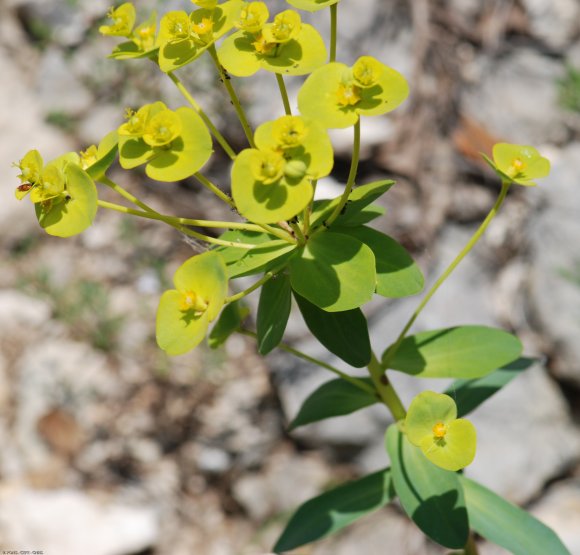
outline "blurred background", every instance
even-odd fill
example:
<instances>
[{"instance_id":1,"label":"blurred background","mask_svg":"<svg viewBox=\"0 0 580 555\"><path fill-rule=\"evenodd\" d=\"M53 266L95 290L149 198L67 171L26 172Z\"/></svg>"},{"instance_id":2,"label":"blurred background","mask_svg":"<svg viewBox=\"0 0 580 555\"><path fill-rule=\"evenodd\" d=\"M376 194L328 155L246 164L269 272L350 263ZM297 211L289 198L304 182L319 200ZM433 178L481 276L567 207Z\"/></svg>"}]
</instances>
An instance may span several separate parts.
<instances>
[{"instance_id":1,"label":"blurred background","mask_svg":"<svg viewBox=\"0 0 580 555\"><path fill-rule=\"evenodd\" d=\"M233 336L222 351L203 348L170 360L154 344L154 316L160 293L170 285L174 270L197 249L171 228L101 210L93 227L68 241L48 236L40 230L29 202L14 199L17 170L10 165L34 147L48 160L66 151L84 149L122 123L124 109L162 98L173 109L185 104L172 82L147 61L115 61L105 58L117 41L98 34L109 0L0 0L0 470L0 549L43 550L46 555L254 555L268 552L295 506L336 483L388 465L382 435L389 417L379 406L288 434L285 428L306 396L330 376L278 352L261 360L250 340ZM377 224L407 246L431 282L462 247L494 202L500 184L478 156L499 140L535 146L552 161L553 172L537 189L515 188L486 236L429 305L415 329L471 323L501 326L518 334L538 363L473 414L479 437L478 456L466 473L529 510L557 531L574 555L580 555L580 85L580 1L574 0L342 0L339 11L339 60L350 64L361 54L371 54L405 74L413 92L404 106L387 117L363 119L363 155L359 183L392 176L398 183L382 200L388 212ZM303 555L440 554L446 552L425 539L394 505L375 513L339 535L294 552ZM111 177L161 212L193 218L226 219L232 214L192 180L173 185L151 182L140 171L128 173L115 167ZM178 72L199 102L238 150L246 147L244 136L207 57ZM254 125L283 114L273 75L261 71L253 80L232 79ZM368 307L374 346L379 352L390 343L419 301L374 302ZM337 155L334 173L320 189L332 195L340 190L348 172L351 132L333 134ZM292 319L287 339L307 352L341 367L312 342L299 319ZM204 172L227 190L229 160L219 148ZM444 387L444 383L422 383L392 375L406 403L421 389ZM143 20L151 10L192 9L188 1L137 2ZM325 34L328 30L327 11L307 16ZM300 86L301 78L286 79L292 97ZM506 552L482 543L481 554L494 555ZM272 12L288 7L280 0L269 1Z\"/></svg>"}]
</instances>

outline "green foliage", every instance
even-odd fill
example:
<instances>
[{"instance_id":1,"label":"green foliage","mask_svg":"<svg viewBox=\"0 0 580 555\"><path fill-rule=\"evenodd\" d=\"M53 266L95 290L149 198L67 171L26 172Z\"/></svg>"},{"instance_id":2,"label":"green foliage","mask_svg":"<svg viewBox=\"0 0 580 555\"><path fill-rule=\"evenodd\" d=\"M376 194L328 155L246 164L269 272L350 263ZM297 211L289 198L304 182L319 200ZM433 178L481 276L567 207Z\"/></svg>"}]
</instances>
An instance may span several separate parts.
<instances>
[{"instance_id":1,"label":"green foliage","mask_svg":"<svg viewBox=\"0 0 580 555\"><path fill-rule=\"evenodd\" d=\"M559 94L559 104L566 109L575 112L580 113L580 70L570 65L567 65L566 70L566 75L557 82Z\"/></svg>"},{"instance_id":2,"label":"green foliage","mask_svg":"<svg viewBox=\"0 0 580 555\"><path fill-rule=\"evenodd\" d=\"M275 553L282 553L300 546L317 540L337 532L362 517L377 510L391 501L394 495L390 469L385 469L338 487L310 500L302 505L292 517L273 549Z\"/></svg>"},{"instance_id":3,"label":"green foliage","mask_svg":"<svg viewBox=\"0 0 580 555\"><path fill-rule=\"evenodd\" d=\"M552 530L521 509L513 505L483 486L470 479L460 476L460 482L464 491L470 523L474 530L483 537L496 544L503 547L515 555L571 555L568 550Z\"/></svg>"},{"instance_id":4,"label":"green foliage","mask_svg":"<svg viewBox=\"0 0 580 555\"><path fill-rule=\"evenodd\" d=\"M458 474L437 467L430 463L419 448L412 445L404 434L399 431L397 425L391 425L387 431L386 438L386 447L391 461L393 482L397 497L406 513L428 537L447 548L456 549L462 548L466 544L469 531L469 525L463 490Z\"/></svg>"},{"instance_id":5,"label":"green foliage","mask_svg":"<svg viewBox=\"0 0 580 555\"><path fill-rule=\"evenodd\" d=\"M462 418L532 364L530 359L521 358L521 341L505 331L481 326L462 326L407 335L426 304L483 233L502 204L512 183L529 186L549 174L550 162L531 146L500 143L493 148L493 160L485 158L503 182L501 192L489 215L460 254L427 293L396 339L383 338L381 363L371 347L365 306L375 295L396 299L421 293L424 285L423 274L406 249L391 237L368 225L386 212L376 201L395 184L387 179L357 186L360 147L360 117L384 116L404 102L410 92L404 76L371 56L362 56L350 67L335 60L339 0L289 0L288 4L311 13L329 7L331 19L330 61L321 35L292 8L271 17L265 2L193 0L194 11L168 11L159 19L154 11L139 24L135 7L130 1L111 9L100 33L122 39L109 56L114 59L149 59L176 85L191 107L168 108L161 100L126 112L126 122L80 153L67 153L45 164L40 152L32 149L20 159L16 199L32 201L41 226L51 235L67 237L84 231L94 220L98 207L165 223L211 248L185 261L174 274L174 287L161 294L155 332L159 346L169 355L181 355L201 344L213 322L208 345L217 349L236 331L257 338L259 353L266 354L278 346L341 377L323 384L306 399L289 429L383 404L397 421L386 433L386 447L393 467L356 480L309 500L296 511L273 550L283 552L335 533L362 516L385 505L397 495L403 509L428 537L450 549L464 549L471 524L475 531L519 555L568 553L550 530L479 485L456 474L473 460L476 450L476 428ZM160 182L175 183L193 176L243 219L232 221L200 220L161 214L115 183L106 175L117 159L124 171L144 166L147 176ZM174 72L200 58L207 51L234 105L249 146L236 153ZM286 114L252 129L229 76L248 77L262 69L275 73ZM350 366L368 369L369 377L356 377L281 343L292 311L292 295L310 332L328 351ZM343 192L335 199L313 200L318 180L331 174L335 157L327 129L353 127L353 152L349 176ZM96 313L95 343L103 349L112 346L119 319L109 317L104 290L79 284L79 306L92 306ZM423 390L406 409L386 373L392 369L422 378L456 378L445 394ZM231 160L231 197L199 172L213 155L213 136ZM299 114L292 115L283 76L308 75L298 92ZM242 299L261 288L255 333L248 328L254 324ZM99 199L95 181L119 194L132 208ZM257 276L248 288L228 297L228 280ZM163 282L165 259L144 260L156 266ZM148 248L132 232L138 254ZM222 230L209 235L203 229Z\"/></svg>"},{"instance_id":6,"label":"green foliage","mask_svg":"<svg viewBox=\"0 0 580 555\"><path fill-rule=\"evenodd\" d=\"M347 415L372 405L378 402L377 397L352 383L341 379L335 379L323 384L312 393L303 403L297 415L289 425L288 429L292 430L298 427L333 417ZM361 381L372 391L372 381L368 378L362 378Z\"/></svg>"},{"instance_id":7,"label":"green foliage","mask_svg":"<svg viewBox=\"0 0 580 555\"><path fill-rule=\"evenodd\" d=\"M429 378L478 378L486 375L498 368L515 360L522 354L522 344L515 336L498 329L481 326L463 326L459 327L424 332L405 338L389 363L389 367L418 377ZM390 353L391 345L383 355L383 361Z\"/></svg>"}]
</instances>

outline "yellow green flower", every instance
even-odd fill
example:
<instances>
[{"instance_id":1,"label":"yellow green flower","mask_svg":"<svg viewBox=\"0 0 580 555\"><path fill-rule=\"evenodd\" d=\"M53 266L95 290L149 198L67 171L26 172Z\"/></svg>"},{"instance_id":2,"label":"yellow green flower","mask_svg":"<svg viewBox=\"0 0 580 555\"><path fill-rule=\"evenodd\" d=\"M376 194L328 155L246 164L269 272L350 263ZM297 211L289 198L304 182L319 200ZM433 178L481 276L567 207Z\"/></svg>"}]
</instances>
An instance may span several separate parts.
<instances>
[{"instance_id":1,"label":"yellow green flower","mask_svg":"<svg viewBox=\"0 0 580 555\"><path fill-rule=\"evenodd\" d=\"M248 33L259 33L269 18L269 11L266 4L260 1L255 1L251 2L245 2L241 10L239 18L236 24L237 27Z\"/></svg>"},{"instance_id":2,"label":"yellow green flower","mask_svg":"<svg viewBox=\"0 0 580 555\"><path fill-rule=\"evenodd\" d=\"M210 251L191 258L178 268L174 276L175 289L167 291L161 297L157 313L156 334L158 345L170 355L180 355L194 349L205 337L209 324L217 317L223 306L227 293L227 278L225 262L218 253Z\"/></svg>"},{"instance_id":3,"label":"yellow green flower","mask_svg":"<svg viewBox=\"0 0 580 555\"><path fill-rule=\"evenodd\" d=\"M362 56L352 67L336 62L330 63L314 71L307 79L298 93L298 106L302 115L320 121L326 128L344 128L355 124L361 115L369 116L385 114L395 109L407 98L409 91L407 81L401 74L370 56Z\"/></svg>"},{"instance_id":4,"label":"yellow green flower","mask_svg":"<svg viewBox=\"0 0 580 555\"><path fill-rule=\"evenodd\" d=\"M104 35L130 37L136 20L136 13L135 8L132 3L128 2L116 8L111 8L107 14L108 18L112 20L112 24L108 25L104 25L99 28L99 32Z\"/></svg>"},{"instance_id":5,"label":"yellow green flower","mask_svg":"<svg viewBox=\"0 0 580 555\"><path fill-rule=\"evenodd\" d=\"M539 152L532 146L503 143L500 143L493 146L493 161L483 154L484 158L496 172L500 177L504 181L516 183L525 186L536 186L534 180L545 177L550 173L550 164L549 160L541 156Z\"/></svg>"},{"instance_id":6,"label":"yellow green flower","mask_svg":"<svg viewBox=\"0 0 580 555\"><path fill-rule=\"evenodd\" d=\"M191 0L193 4L194 4L201 8L208 9L213 9L217 6L218 2L218 0Z\"/></svg>"},{"instance_id":7,"label":"yellow green flower","mask_svg":"<svg viewBox=\"0 0 580 555\"><path fill-rule=\"evenodd\" d=\"M410 442L421 449L425 456L435 465L450 471L457 471L469 465L475 457L476 445L476 430L472 423L465 419L457 419L457 407L452 398L447 395L428 391L424 391L415 397L411 403L405 421L404 430Z\"/></svg>"}]
</instances>

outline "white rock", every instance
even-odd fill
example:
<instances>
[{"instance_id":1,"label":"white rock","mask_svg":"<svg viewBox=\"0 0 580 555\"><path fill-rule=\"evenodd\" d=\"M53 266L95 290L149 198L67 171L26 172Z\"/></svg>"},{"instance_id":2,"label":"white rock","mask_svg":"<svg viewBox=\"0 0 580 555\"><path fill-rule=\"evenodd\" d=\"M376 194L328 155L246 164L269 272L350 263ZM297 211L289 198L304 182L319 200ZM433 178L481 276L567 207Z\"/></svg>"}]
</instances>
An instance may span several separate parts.
<instances>
[{"instance_id":1,"label":"white rock","mask_svg":"<svg viewBox=\"0 0 580 555\"><path fill-rule=\"evenodd\" d=\"M101 501L84 493L72 490L38 491L21 488L7 488L0 492L0 527L3 545L29 549L41 549L46 553L57 553L61 555L121 555L139 552L152 546L157 542L159 531L159 516L151 506L129 506L114 500Z\"/></svg>"},{"instance_id":2,"label":"white rock","mask_svg":"<svg viewBox=\"0 0 580 555\"><path fill-rule=\"evenodd\" d=\"M21 336L23 330L29 330L40 327L48 322L50 319L52 311L50 304L41 299L32 297L18 291L6 289L0 291L0 331L3 336L10 336L12 333Z\"/></svg>"}]
</instances>

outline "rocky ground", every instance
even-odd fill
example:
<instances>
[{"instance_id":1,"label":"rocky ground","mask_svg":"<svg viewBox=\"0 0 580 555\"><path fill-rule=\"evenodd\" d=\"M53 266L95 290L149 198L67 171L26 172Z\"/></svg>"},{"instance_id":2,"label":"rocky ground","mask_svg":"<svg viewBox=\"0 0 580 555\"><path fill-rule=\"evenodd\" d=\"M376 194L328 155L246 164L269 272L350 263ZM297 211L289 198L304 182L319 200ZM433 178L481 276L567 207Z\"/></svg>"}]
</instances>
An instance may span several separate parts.
<instances>
[{"instance_id":1,"label":"rocky ground","mask_svg":"<svg viewBox=\"0 0 580 555\"><path fill-rule=\"evenodd\" d=\"M9 166L35 147L47 158L92 144L121 123L124 108L162 97L174 108L182 104L181 96L145 62L116 62L105 59L114 42L95 33L109 0L5 0L0 3L0 194L0 439L0 549L44 550L46 555L255 555L268 552L294 506L331 485L389 464L381 442L388 416L378 407L288 434L285 427L303 400L327 375L279 352L262 361L251 342L234 336L223 351L201 350L170 360L154 346L154 316L159 295L192 248L174 230L101 211L93 228L69 241L48 237L39 229L30 204L13 199L17 171ZM394 176L399 183L384 199L389 214L381 225L413 252L431 282L464 244L492 204L499 185L478 158L496 140L537 145L553 162L553 173L537 189L513 191L491 230L427 308L416 329L471 323L498 325L516 332L540 362L472 415L479 435L478 455L468 474L530 510L558 532L574 555L580 555L580 267L580 4L575 0L342 0L340 58L347 62L369 52L407 75L413 92L405 108L388 117L363 122L363 178ZM442 550L429 542L392 505L335 537L295 552L302 555L443 554ZM118 181L161 211L191 217L226 218L228 213L192 181L170 186L116 170ZM243 137L209 64L183 70L184 79L234 144L244 148ZM254 83L234 81L255 124L280 114L281 106L270 74L260 74ZM373 342L379 350L391 340L418 300L371 305ZM325 190L336 190L348 170L349 137L337 132L333 137L340 157ZM310 353L328 359L294 320L288 338ZM425 385L401 376L393 376L406 403ZM228 162L217 154L208 172L225 186ZM187 8L188 2L159 2L159 9ZM287 83L292 95L301 84L298 78ZM503 553L482 543L483 555ZM312 17L325 29L326 19L319 14Z\"/></svg>"}]
</instances>

